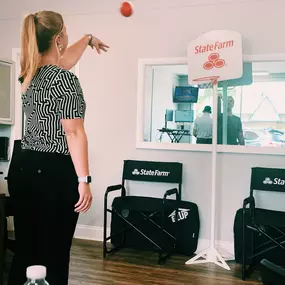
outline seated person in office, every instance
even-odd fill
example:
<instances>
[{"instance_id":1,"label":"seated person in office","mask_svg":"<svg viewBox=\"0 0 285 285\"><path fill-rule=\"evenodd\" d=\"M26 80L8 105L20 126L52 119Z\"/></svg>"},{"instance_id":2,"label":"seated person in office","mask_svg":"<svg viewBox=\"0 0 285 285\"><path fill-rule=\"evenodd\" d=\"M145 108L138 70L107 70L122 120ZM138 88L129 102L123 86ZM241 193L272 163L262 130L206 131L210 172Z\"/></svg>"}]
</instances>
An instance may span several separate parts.
<instances>
[{"instance_id":1,"label":"seated person in office","mask_svg":"<svg viewBox=\"0 0 285 285\"><path fill-rule=\"evenodd\" d=\"M193 134L197 139L196 142L198 144L211 144L212 142L212 119L210 115L211 113L211 107L209 106L205 106L203 111L203 115L197 118L196 119L194 123Z\"/></svg>"},{"instance_id":2,"label":"seated person in office","mask_svg":"<svg viewBox=\"0 0 285 285\"><path fill-rule=\"evenodd\" d=\"M232 108L233 110L234 104L235 102L233 97L229 96L227 100L227 145L244 145L245 143L243 134L242 123L240 117L233 115ZM218 142L219 144L223 144L223 114L220 114L218 120Z\"/></svg>"}]
</instances>

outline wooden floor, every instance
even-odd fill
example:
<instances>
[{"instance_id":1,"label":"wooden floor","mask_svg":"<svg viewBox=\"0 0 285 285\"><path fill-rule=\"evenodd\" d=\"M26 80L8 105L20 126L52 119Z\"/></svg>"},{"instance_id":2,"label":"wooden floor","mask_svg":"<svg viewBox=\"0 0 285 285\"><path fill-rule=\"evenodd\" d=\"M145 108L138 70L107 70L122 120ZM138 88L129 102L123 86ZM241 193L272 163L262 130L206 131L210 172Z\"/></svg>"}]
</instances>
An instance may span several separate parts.
<instances>
[{"instance_id":1,"label":"wooden floor","mask_svg":"<svg viewBox=\"0 0 285 285\"><path fill-rule=\"evenodd\" d=\"M124 249L103 260L102 255L102 243L92 241L74 240L72 251L69 285L136 285L134 284L143 285L147 284L158 285L211 285L215 284L222 285L239 285L243 284L254 285L261 284L258 271L248 280L244 283L240 278L240 266L230 262L231 271L228 271L211 264L203 265L184 265L188 258L184 256L174 256L169 259L166 265L161 266L157 265L157 255L151 252L145 252L128 249Z\"/></svg>"},{"instance_id":2,"label":"wooden floor","mask_svg":"<svg viewBox=\"0 0 285 285\"><path fill-rule=\"evenodd\" d=\"M72 252L70 281L70 285L89 285L93 284L100 285L109 285L113 284L120 285L148 284L157 285L193 285L211 285L215 284L224 285L239 285L243 284L254 285L261 284L258 277L258 272L255 273L250 280L243 282L240 278L240 266L235 264L230 264L231 271L224 270L214 265L184 265L189 258L182 256L174 256L169 259L166 265L161 266L157 265L157 254L150 252L145 252L128 249L124 249L108 257L104 261L102 258L102 244L98 242L75 240L73 245Z\"/></svg>"}]
</instances>

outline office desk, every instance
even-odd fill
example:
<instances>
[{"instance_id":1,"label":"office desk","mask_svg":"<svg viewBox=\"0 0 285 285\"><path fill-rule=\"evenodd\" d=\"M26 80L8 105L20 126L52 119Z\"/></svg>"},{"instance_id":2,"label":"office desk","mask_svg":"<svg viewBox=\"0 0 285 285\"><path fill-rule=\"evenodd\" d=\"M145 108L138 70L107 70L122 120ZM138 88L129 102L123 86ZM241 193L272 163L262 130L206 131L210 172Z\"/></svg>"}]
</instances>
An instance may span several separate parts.
<instances>
[{"instance_id":1,"label":"office desk","mask_svg":"<svg viewBox=\"0 0 285 285\"><path fill-rule=\"evenodd\" d=\"M167 133L171 141L171 143L179 143L181 141L182 137L187 136L191 136L190 131L185 129L175 129L161 128L163 129L158 129L159 132L163 134L163 133Z\"/></svg>"}]
</instances>

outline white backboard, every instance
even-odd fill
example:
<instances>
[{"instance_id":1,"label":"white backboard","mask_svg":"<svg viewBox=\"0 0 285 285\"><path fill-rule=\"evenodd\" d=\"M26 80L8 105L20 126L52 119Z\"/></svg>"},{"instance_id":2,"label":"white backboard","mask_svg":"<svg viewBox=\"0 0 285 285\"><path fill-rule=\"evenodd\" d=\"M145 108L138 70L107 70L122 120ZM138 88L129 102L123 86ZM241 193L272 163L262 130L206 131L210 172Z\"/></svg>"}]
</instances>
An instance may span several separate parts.
<instances>
[{"instance_id":1,"label":"white backboard","mask_svg":"<svg viewBox=\"0 0 285 285\"><path fill-rule=\"evenodd\" d=\"M219 76L219 81L240 78L243 72L242 47L242 37L238 32L227 30L219 30L215 31L212 31L205 33L189 43L187 51L188 69L188 80L189 84L194 84L193 80L199 78L215 76Z\"/></svg>"}]
</instances>

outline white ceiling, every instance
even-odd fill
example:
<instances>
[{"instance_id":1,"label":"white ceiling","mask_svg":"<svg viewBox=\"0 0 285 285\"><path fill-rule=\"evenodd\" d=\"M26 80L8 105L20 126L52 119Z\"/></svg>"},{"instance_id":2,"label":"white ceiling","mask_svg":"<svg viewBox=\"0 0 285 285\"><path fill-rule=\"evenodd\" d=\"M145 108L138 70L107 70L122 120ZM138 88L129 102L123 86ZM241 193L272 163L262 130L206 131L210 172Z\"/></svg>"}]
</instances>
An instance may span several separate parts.
<instances>
[{"instance_id":1,"label":"white ceiling","mask_svg":"<svg viewBox=\"0 0 285 285\"><path fill-rule=\"evenodd\" d=\"M23 1L15 0L0 0L0 20L15 19L21 19L25 14L34 12L40 10L54 10L65 15L91 14L110 13L118 14L119 8L123 1L115 0L79 0L81 1L73 0L48 0L50 1L42 0L27 0ZM230 4L233 2L244 2L244 0L142 0L132 0L136 13L150 11L154 11L162 9L185 8L189 7L219 5ZM261 1L259 0L246 0L247 3L252 2Z\"/></svg>"}]
</instances>

